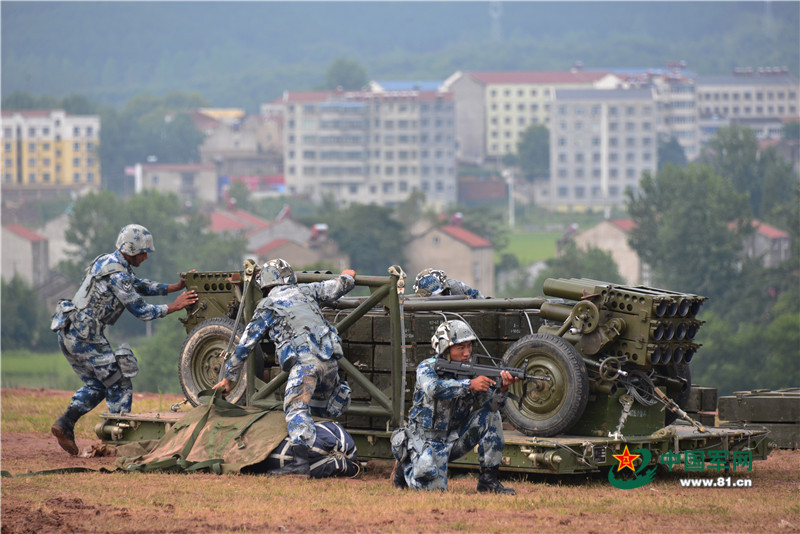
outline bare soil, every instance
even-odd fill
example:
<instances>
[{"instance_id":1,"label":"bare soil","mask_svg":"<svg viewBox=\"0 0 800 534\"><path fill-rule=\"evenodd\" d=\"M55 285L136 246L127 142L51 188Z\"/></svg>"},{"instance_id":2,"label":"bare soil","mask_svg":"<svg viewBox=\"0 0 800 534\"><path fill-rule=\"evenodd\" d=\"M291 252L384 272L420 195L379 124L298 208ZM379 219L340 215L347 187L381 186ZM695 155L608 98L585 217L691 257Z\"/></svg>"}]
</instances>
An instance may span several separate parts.
<instances>
[{"instance_id":1,"label":"bare soil","mask_svg":"<svg viewBox=\"0 0 800 534\"><path fill-rule=\"evenodd\" d=\"M753 472L734 475L753 479L753 488L681 488L678 479L688 473L662 473L656 482L636 490L617 490L600 476L559 479L544 476L504 477L504 483L518 491L515 497L476 494L474 474L453 474L448 492L431 494L393 490L389 478L391 464L372 463L359 479L308 480L291 477L102 473L54 474L2 479L2 513L0 517L1 533L67 532L333 532L635 532L656 531L679 532L800 532L800 451L774 451L766 461L754 462ZM116 459L99 440L79 436L76 444L91 457L72 457L60 449L52 436L45 432L4 432L0 435L2 468L18 475L30 471L76 467L114 469ZM26 389L23 394L44 398L56 396L67 402L71 392ZM18 391L3 389L3 402ZM133 407L148 395L138 393Z\"/></svg>"}]
</instances>

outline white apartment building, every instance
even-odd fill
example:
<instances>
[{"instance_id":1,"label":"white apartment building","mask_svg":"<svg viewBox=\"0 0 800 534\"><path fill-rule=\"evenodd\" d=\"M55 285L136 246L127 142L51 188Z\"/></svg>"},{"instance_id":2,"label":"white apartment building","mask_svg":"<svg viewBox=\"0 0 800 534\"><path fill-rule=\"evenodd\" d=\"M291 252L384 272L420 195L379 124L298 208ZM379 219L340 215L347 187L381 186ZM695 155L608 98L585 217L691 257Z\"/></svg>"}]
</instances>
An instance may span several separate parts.
<instances>
[{"instance_id":1,"label":"white apartment building","mask_svg":"<svg viewBox=\"0 0 800 534\"><path fill-rule=\"evenodd\" d=\"M579 90L557 90L554 95L550 124L550 180L542 184L537 193L537 202L559 210L603 209L608 213L611 207L623 205L625 188L637 189L643 171L655 172L658 164L657 130L659 115L652 89L615 89L609 90L583 89Z\"/></svg>"},{"instance_id":2,"label":"white apartment building","mask_svg":"<svg viewBox=\"0 0 800 534\"><path fill-rule=\"evenodd\" d=\"M685 69L685 62L668 62L667 68L654 68L631 70L614 70L613 72L623 80L621 88L630 89L636 88L643 89L648 88L652 90L653 97L657 104L658 115L657 130L660 140L669 141L671 137L677 140L689 161L696 159L700 153L700 144L696 100L695 74Z\"/></svg>"},{"instance_id":3,"label":"white apartment building","mask_svg":"<svg viewBox=\"0 0 800 534\"><path fill-rule=\"evenodd\" d=\"M455 128L453 96L449 92L417 90L381 91L286 92L281 100L284 119L284 170L287 193L305 196L318 203L328 195L340 203L371 203L383 205L394 205L405 200L412 191L419 190L425 193L428 203L442 206L456 201Z\"/></svg>"},{"instance_id":4,"label":"white apartment building","mask_svg":"<svg viewBox=\"0 0 800 534\"><path fill-rule=\"evenodd\" d=\"M786 67L765 67L756 69L748 68L735 69L732 75L722 76L697 76L697 101L701 140L703 144L721 127L735 123L751 125L759 125L756 129L767 123L778 123L783 119L791 119L800 120L800 84L797 79L790 75Z\"/></svg>"},{"instance_id":5,"label":"white apartment building","mask_svg":"<svg viewBox=\"0 0 800 534\"><path fill-rule=\"evenodd\" d=\"M522 133L532 125L539 124L549 125L551 118L551 103L555 91L563 89L598 88L611 89L619 86L619 78L608 72L574 70L567 71L456 72L445 81L444 87L453 92L456 106L457 156L460 161L482 165L487 159L498 161L503 155L516 153L517 145Z\"/></svg>"}]
</instances>

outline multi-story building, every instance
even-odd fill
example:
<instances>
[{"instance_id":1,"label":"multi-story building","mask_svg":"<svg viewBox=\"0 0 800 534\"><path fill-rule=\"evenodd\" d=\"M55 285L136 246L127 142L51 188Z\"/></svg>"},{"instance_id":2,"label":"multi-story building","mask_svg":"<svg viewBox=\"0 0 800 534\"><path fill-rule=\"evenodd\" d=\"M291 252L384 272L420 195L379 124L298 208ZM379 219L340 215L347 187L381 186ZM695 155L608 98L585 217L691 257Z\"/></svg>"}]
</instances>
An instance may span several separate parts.
<instances>
[{"instance_id":1,"label":"multi-story building","mask_svg":"<svg viewBox=\"0 0 800 534\"><path fill-rule=\"evenodd\" d=\"M0 146L0 160L2 164L2 183L4 191L13 190L23 190L99 187L101 179L98 151L100 126L100 117L95 115L70 115L62 110L19 110L2 112L2 142Z\"/></svg>"},{"instance_id":2,"label":"multi-story building","mask_svg":"<svg viewBox=\"0 0 800 534\"><path fill-rule=\"evenodd\" d=\"M651 88L658 112L657 131L661 140L666 141L674 137L682 148L688 160L695 160L700 154L700 145L697 112L695 74L685 69L685 62L668 62L667 68L654 68L631 70L613 70L613 72L623 80L622 88Z\"/></svg>"},{"instance_id":3,"label":"multi-story building","mask_svg":"<svg viewBox=\"0 0 800 534\"><path fill-rule=\"evenodd\" d=\"M596 88L616 88L620 82L619 78L608 72L574 70L568 71L473 72L456 72L445 81L444 86L454 94L456 112L457 156L460 161L481 164L488 160L498 161L503 155L516 153L517 145L522 133L532 125L539 124L549 125L551 114L551 102L555 91L563 89Z\"/></svg>"},{"instance_id":4,"label":"multi-story building","mask_svg":"<svg viewBox=\"0 0 800 534\"><path fill-rule=\"evenodd\" d=\"M757 69L747 68L736 68L731 76L699 76L696 81L697 85L697 100L701 142L705 143L719 128L733 123L761 125L770 122L778 124L781 119L792 118L800 120L800 83L788 71L787 67L766 67Z\"/></svg>"},{"instance_id":5,"label":"multi-story building","mask_svg":"<svg viewBox=\"0 0 800 534\"><path fill-rule=\"evenodd\" d=\"M193 112L192 116L195 126L206 134L206 139L199 148L200 162L204 164L212 164L216 166L220 176L238 177L243 176L270 176L279 175L283 173L282 162L282 118L270 115L245 115L244 110L228 109L201 109Z\"/></svg>"},{"instance_id":6,"label":"multi-story building","mask_svg":"<svg viewBox=\"0 0 800 534\"><path fill-rule=\"evenodd\" d=\"M369 203L392 205L405 200L413 190L424 192L429 203L446 206L456 200L454 109L452 95L448 92L419 90L393 91L382 90L374 91L286 92L282 98L284 122L284 168L287 193L306 196L317 202L328 196L341 203Z\"/></svg>"},{"instance_id":7,"label":"multi-story building","mask_svg":"<svg viewBox=\"0 0 800 534\"><path fill-rule=\"evenodd\" d=\"M625 188L637 189L643 171L656 171L658 162L657 137L658 111L651 89L616 89L608 90L585 89L581 90L556 90L552 104L553 108L550 123L550 180L542 184L537 193L537 202L562 210L604 209L608 215L611 207L623 205Z\"/></svg>"}]
</instances>

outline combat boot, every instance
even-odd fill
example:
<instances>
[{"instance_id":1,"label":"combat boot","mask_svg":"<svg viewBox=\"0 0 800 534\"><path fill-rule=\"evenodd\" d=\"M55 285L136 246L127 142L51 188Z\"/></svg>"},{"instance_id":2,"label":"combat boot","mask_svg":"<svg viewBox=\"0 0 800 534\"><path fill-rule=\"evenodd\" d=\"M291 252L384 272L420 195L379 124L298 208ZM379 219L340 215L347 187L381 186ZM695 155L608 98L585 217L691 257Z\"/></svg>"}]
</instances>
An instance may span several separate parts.
<instances>
[{"instance_id":1,"label":"combat boot","mask_svg":"<svg viewBox=\"0 0 800 534\"><path fill-rule=\"evenodd\" d=\"M77 421L82 415L77 408L69 407L54 423L51 428L51 433L56 437L60 447L73 456L79 455L79 449L75 443L74 432L74 427Z\"/></svg>"},{"instance_id":2,"label":"combat boot","mask_svg":"<svg viewBox=\"0 0 800 534\"><path fill-rule=\"evenodd\" d=\"M293 459L290 463L286 463L283 467L271 471L270 474L275 475L302 475L308 477L310 474L310 466L308 458L308 448L303 445L294 445L289 449Z\"/></svg>"},{"instance_id":3,"label":"combat boot","mask_svg":"<svg viewBox=\"0 0 800 534\"><path fill-rule=\"evenodd\" d=\"M393 487L397 489L404 490L408 487L404 474L404 464L396 460L394 468L392 474L392 481Z\"/></svg>"},{"instance_id":4,"label":"combat boot","mask_svg":"<svg viewBox=\"0 0 800 534\"><path fill-rule=\"evenodd\" d=\"M507 488L502 485L498 479L499 467L495 466L496 467L486 467L482 468L477 485L477 490L480 494L485 492L515 495L516 491L512 488Z\"/></svg>"}]
</instances>

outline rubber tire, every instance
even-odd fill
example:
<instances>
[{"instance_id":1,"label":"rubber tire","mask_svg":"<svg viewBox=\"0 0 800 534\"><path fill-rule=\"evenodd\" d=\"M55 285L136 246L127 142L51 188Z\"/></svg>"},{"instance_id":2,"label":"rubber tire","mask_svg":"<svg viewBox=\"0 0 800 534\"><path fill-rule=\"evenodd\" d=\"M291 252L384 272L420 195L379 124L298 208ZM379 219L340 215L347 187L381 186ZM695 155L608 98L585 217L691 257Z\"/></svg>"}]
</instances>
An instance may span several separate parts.
<instances>
[{"instance_id":1,"label":"rubber tire","mask_svg":"<svg viewBox=\"0 0 800 534\"><path fill-rule=\"evenodd\" d=\"M655 366L657 372L662 375L671 378L683 378L687 380L688 385L685 391L667 388L666 394L671 399L681 408L685 410L687 404L691 393L692 382L691 377L690 364L682 363L673 365ZM665 427L676 421L678 416L669 409L665 409Z\"/></svg>"},{"instance_id":2,"label":"rubber tire","mask_svg":"<svg viewBox=\"0 0 800 534\"><path fill-rule=\"evenodd\" d=\"M234 320L227 317L216 317L200 322L187 336L181 348L178 368L181 387L188 401L194 406L201 404L198 393L211 388L219 381L220 354L227 348L234 325ZM232 385L231 391L225 398L230 402L243 406L246 402L247 363L238 381ZM256 345L253 355L256 359L257 376L263 376L264 366L264 356L260 346ZM234 347L244 331L244 325L239 325L234 342Z\"/></svg>"},{"instance_id":3,"label":"rubber tire","mask_svg":"<svg viewBox=\"0 0 800 534\"><path fill-rule=\"evenodd\" d=\"M521 367L527 357L527 373L551 377L551 382L544 382L545 390L540 392L530 383L528 387L528 394L523 401L521 411L517 402L511 399L507 400L503 409L506 419L520 432L529 436L553 436L569 430L583 415L588 401L589 393L589 382L587 370L582 358L575 347L563 338L550 334L534 334L523 337L510 346L503 357L504 365L512 367ZM522 395L522 383L518 382L508 389L518 397Z\"/></svg>"}]
</instances>

